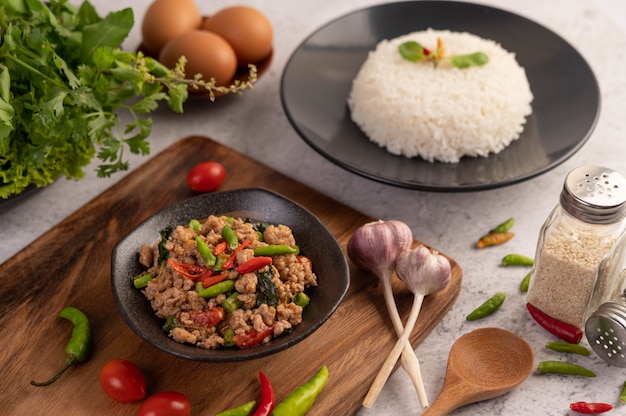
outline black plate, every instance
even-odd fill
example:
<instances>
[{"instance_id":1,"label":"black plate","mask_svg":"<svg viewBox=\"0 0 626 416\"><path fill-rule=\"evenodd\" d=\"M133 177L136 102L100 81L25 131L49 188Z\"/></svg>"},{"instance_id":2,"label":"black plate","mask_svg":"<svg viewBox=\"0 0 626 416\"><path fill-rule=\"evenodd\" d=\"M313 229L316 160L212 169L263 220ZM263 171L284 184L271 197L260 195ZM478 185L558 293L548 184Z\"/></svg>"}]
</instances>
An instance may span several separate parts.
<instances>
[{"instance_id":1,"label":"black plate","mask_svg":"<svg viewBox=\"0 0 626 416\"><path fill-rule=\"evenodd\" d=\"M328 319L336 309L345 295L349 286L349 268L342 249L332 234L312 213L289 199L264 189L243 189L201 195L170 206L146 220L120 241L113 250L111 284L116 303L126 323L142 338L159 349L180 357L194 360L219 362L240 361L263 357L283 350L301 341L310 335ZM133 278L143 270L138 260L138 253L143 243L150 243L159 238L159 231L168 226L183 225L194 219L205 218L212 214L247 217L276 224L280 223L290 227L303 253L312 260L314 272L318 275L318 286L307 291L312 300L304 310L302 323L294 328L292 333L280 337L260 346L246 349L227 349L209 350L173 341L161 329L164 321L156 317L144 295L132 285Z\"/></svg>"},{"instance_id":2,"label":"black plate","mask_svg":"<svg viewBox=\"0 0 626 416\"><path fill-rule=\"evenodd\" d=\"M289 59L281 79L281 99L288 119L302 138L319 153L341 167L368 178L399 187L431 191L461 191L484 190L518 183L546 172L568 159L585 144L596 123L600 108L600 95L598 83L590 67L581 55L563 39L543 26L513 13L488 6L452 1L410 1L378 5L353 12L330 22L305 39ZM533 111L520 138L499 154L483 158L464 157L458 164L430 163L419 158L409 159L391 154L370 141L351 119L346 101L354 78L368 54L380 41L429 28L439 30L466 31L497 42L515 54L518 61L525 69L534 96Z\"/></svg>"}]
</instances>

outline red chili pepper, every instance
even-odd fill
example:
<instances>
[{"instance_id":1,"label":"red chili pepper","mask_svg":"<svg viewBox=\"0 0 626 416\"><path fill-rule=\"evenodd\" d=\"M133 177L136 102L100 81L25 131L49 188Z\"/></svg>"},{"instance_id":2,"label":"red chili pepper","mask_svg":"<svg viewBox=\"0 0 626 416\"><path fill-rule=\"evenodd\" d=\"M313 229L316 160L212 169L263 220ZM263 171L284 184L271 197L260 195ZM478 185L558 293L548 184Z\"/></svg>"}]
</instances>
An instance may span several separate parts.
<instances>
[{"instance_id":1,"label":"red chili pepper","mask_svg":"<svg viewBox=\"0 0 626 416\"><path fill-rule=\"evenodd\" d=\"M262 268L272 263L272 258L265 256L260 256L258 257L254 257L249 260L238 266L237 271L239 274L243 274L252 272Z\"/></svg>"},{"instance_id":2,"label":"red chili pepper","mask_svg":"<svg viewBox=\"0 0 626 416\"><path fill-rule=\"evenodd\" d=\"M228 269L233 267L236 260L236 257L239 252L246 247L251 244L251 241L244 241L234 250L228 260L225 261L222 266L222 269Z\"/></svg>"},{"instance_id":3,"label":"red chili pepper","mask_svg":"<svg viewBox=\"0 0 626 416\"><path fill-rule=\"evenodd\" d=\"M181 263L175 260L170 258L168 262L173 269L180 274L190 279L195 280L209 276L212 274L212 270L204 267L191 264Z\"/></svg>"},{"instance_id":4,"label":"red chili pepper","mask_svg":"<svg viewBox=\"0 0 626 416\"><path fill-rule=\"evenodd\" d=\"M228 273L222 273L218 275L214 275L206 276L201 278L202 286L204 288L206 288L218 283L224 280L228 277Z\"/></svg>"},{"instance_id":5,"label":"red chili pepper","mask_svg":"<svg viewBox=\"0 0 626 416\"><path fill-rule=\"evenodd\" d=\"M577 345L581 340L583 334L582 330L572 325L553 318L534 306L530 303L527 303L527 309L534 320L545 329L552 334L566 341Z\"/></svg>"},{"instance_id":6,"label":"red chili pepper","mask_svg":"<svg viewBox=\"0 0 626 416\"><path fill-rule=\"evenodd\" d=\"M213 327L223 320L225 316L224 310L220 307L211 307L208 311L202 312L194 312L190 313L190 318L196 325L205 327L209 328Z\"/></svg>"},{"instance_id":7,"label":"red chili pepper","mask_svg":"<svg viewBox=\"0 0 626 416\"><path fill-rule=\"evenodd\" d=\"M582 402L578 402L570 404L570 409L576 412L586 414L596 414L603 413L609 411L613 409L613 405L606 403L590 403L580 401Z\"/></svg>"},{"instance_id":8,"label":"red chili pepper","mask_svg":"<svg viewBox=\"0 0 626 416\"><path fill-rule=\"evenodd\" d=\"M239 334L234 337L233 341L236 346L240 348L245 348L254 346L262 343L265 338L273 333L273 325L261 331L258 331L254 328L247 332L243 334Z\"/></svg>"},{"instance_id":9,"label":"red chili pepper","mask_svg":"<svg viewBox=\"0 0 626 416\"><path fill-rule=\"evenodd\" d=\"M226 241L222 241L216 245L213 252L215 256L219 256L221 254L225 251L227 247L227 243Z\"/></svg>"},{"instance_id":10,"label":"red chili pepper","mask_svg":"<svg viewBox=\"0 0 626 416\"><path fill-rule=\"evenodd\" d=\"M259 373L259 377L261 385L261 399L259 404L252 416L269 416L273 410L275 406L275 398L272 385L266 375L262 371Z\"/></svg>"}]
</instances>

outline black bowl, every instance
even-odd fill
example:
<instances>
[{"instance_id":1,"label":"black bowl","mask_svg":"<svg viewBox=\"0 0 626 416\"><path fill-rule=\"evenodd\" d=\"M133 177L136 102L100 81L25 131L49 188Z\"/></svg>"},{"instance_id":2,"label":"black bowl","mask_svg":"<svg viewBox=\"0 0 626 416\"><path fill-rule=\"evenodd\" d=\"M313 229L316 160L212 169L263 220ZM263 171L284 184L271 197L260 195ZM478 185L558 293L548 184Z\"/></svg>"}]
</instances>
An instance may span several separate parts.
<instances>
[{"instance_id":1,"label":"black bowl","mask_svg":"<svg viewBox=\"0 0 626 416\"><path fill-rule=\"evenodd\" d=\"M204 194L169 206L146 220L115 245L112 255L111 282L114 299L124 319L134 332L150 344L173 355L193 360L218 362L241 361L263 357L289 348L309 336L329 318L343 299L349 286L349 268L342 249L334 237L318 218L302 206L282 196L267 190L255 188ZM318 286L307 290L312 300L303 313L303 322L290 333L274 339L265 344L245 349L224 349L210 350L176 342L167 336L162 329L164 321L156 316L144 294L133 287L133 278L143 270L138 260L138 253L142 245L159 238L159 231L165 227L187 224L190 219L207 217L212 214L247 217L275 224L284 224L291 228L303 254L312 260L314 271L318 277Z\"/></svg>"}]
</instances>

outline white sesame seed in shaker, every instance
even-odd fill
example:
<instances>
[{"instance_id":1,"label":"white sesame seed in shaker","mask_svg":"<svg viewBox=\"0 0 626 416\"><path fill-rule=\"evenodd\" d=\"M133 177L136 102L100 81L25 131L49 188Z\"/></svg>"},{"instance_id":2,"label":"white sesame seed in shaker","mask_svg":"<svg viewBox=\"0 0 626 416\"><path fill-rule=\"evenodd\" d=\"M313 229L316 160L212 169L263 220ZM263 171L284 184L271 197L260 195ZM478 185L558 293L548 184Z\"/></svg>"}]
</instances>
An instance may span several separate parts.
<instances>
[{"instance_id":1,"label":"white sesame seed in shaker","mask_svg":"<svg viewBox=\"0 0 626 416\"><path fill-rule=\"evenodd\" d=\"M609 168L586 165L572 170L565 179L559 203L553 210L542 227L539 236L527 299L529 303L554 319L581 329L584 324L585 309L595 282L599 263L615 243L624 230L626 210L626 178Z\"/></svg>"}]
</instances>

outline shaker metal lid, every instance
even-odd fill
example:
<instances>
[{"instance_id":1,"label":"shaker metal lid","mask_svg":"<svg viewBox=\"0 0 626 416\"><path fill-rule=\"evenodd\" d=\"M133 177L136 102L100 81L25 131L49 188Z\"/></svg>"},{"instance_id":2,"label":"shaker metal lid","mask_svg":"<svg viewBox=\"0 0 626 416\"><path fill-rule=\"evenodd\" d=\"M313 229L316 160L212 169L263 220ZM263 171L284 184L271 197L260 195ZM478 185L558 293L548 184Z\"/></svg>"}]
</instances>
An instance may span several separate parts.
<instances>
[{"instance_id":1,"label":"shaker metal lid","mask_svg":"<svg viewBox=\"0 0 626 416\"><path fill-rule=\"evenodd\" d=\"M619 304L612 302L606 302L599 307L587 320L585 326L585 334L590 346L598 356L608 363L620 367L626 367L626 308L623 304Z\"/></svg>"},{"instance_id":2,"label":"shaker metal lid","mask_svg":"<svg viewBox=\"0 0 626 416\"><path fill-rule=\"evenodd\" d=\"M566 177L560 198L562 207L572 216L588 223L607 224L619 221L626 215L626 178L616 171L605 167L588 165L584 165L572 170Z\"/></svg>"}]
</instances>

